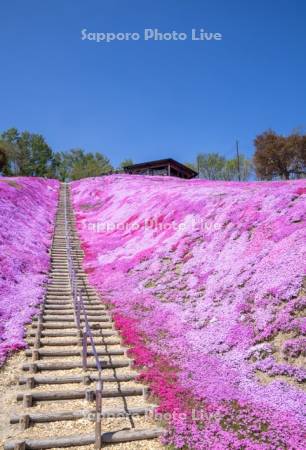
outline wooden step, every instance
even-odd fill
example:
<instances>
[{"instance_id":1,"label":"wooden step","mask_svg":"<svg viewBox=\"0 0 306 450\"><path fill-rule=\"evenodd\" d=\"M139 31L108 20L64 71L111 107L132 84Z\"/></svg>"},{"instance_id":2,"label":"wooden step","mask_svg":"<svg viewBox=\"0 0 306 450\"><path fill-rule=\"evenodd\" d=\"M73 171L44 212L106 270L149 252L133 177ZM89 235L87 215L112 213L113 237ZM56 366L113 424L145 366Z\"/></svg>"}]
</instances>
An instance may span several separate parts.
<instances>
[{"instance_id":1,"label":"wooden step","mask_svg":"<svg viewBox=\"0 0 306 450\"><path fill-rule=\"evenodd\" d=\"M63 357L76 356L80 356L81 352L81 350L51 350L37 349L39 350L35 350L36 353L37 352L39 356L44 357ZM96 348L96 351L98 355L103 356L113 356L124 355L125 351L121 349L108 350ZM33 353L33 351L31 350L26 350L25 352L26 356L31 357ZM94 355L93 351L88 349L87 354L87 356L94 356Z\"/></svg>"},{"instance_id":2,"label":"wooden step","mask_svg":"<svg viewBox=\"0 0 306 450\"><path fill-rule=\"evenodd\" d=\"M66 248L65 250L52 249L50 254L52 255L50 256L58 256L62 257L63 256L67 257L67 252ZM84 255L83 251L78 249L79 250L72 250L71 252L72 256L79 255L80 257L84 256Z\"/></svg>"},{"instance_id":3,"label":"wooden step","mask_svg":"<svg viewBox=\"0 0 306 450\"><path fill-rule=\"evenodd\" d=\"M73 315L63 315L46 315L46 314L42 316L43 324L47 322L71 322L75 319ZM87 316L89 323L92 322L96 323L99 322L109 322L111 321L110 317L106 314L105 313L100 315L96 314L92 315L87 313ZM83 313L80 318L81 322L85 320L83 318ZM38 318L34 316L33 320L34 322L38 320Z\"/></svg>"},{"instance_id":4,"label":"wooden step","mask_svg":"<svg viewBox=\"0 0 306 450\"><path fill-rule=\"evenodd\" d=\"M53 256L51 259L51 267L53 267L53 266L57 269L63 268L67 269L68 267L68 263L67 256L65 259L64 257L59 259L58 257L54 262Z\"/></svg>"},{"instance_id":5,"label":"wooden step","mask_svg":"<svg viewBox=\"0 0 306 450\"><path fill-rule=\"evenodd\" d=\"M41 347L46 347L50 346L59 347L75 346L79 345L79 341L76 339L64 340L66 341L58 340L52 340L40 339L40 343L39 341ZM105 338L101 338L101 336L100 335L98 340L94 339L96 347L97 346L107 346L120 345L121 341L117 339L117 340L111 339L113 340L106 340L105 342ZM35 345L35 340L28 340L27 343L31 346ZM89 344L90 340L88 337L88 342Z\"/></svg>"},{"instance_id":6,"label":"wooden step","mask_svg":"<svg viewBox=\"0 0 306 450\"><path fill-rule=\"evenodd\" d=\"M76 362L72 361L73 362L64 362L56 361L48 363L39 361L32 363L26 363L21 366L24 371L36 371L34 370L41 371L68 370L78 368L83 368L82 360ZM106 369L110 369L126 367L130 367L130 360L120 360L118 361L112 361L111 363L106 361L100 361L102 368ZM94 362L88 361L86 366L90 369L96 369L96 363Z\"/></svg>"},{"instance_id":7,"label":"wooden step","mask_svg":"<svg viewBox=\"0 0 306 450\"><path fill-rule=\"evenodd\" d=\"M65 299L70 299L72 295L71 289L67 290L69 289L62 290L58 288L57 289L57 290L52 289L51 290L49 286L46 291L46 299L53 299L51 298L58 299L62 298Z\"/></svg>"},{"instance_id":8,"label":"wooden step","mask_svg":"<svg viewBox=\"0 0 306 450\"><path fill-rule=\"evenodd\" d=\"M77 331L75 330L67 331L69 330L59 331L52 331L42 330L41 335L43 337L76 337L77 335ZM92 329L92 333L93 337L102 337L117 336L118 334L119 333L115 330L108 330L110 331L102 330L97 331ZM36 332L32 331L29 331L28 334L29 337L34 337L36 336Z\"/></svg>"},{"instance_id":9,"label":"wooden step","mask_svg":"<svg viewBox=\"0 0 306 450\"><path fill-rule=\"evenodd\" d=\"M65 292L70 294L72 289L71 288L70 283L68 278L68 283L67 287L61 286L57 283L52 282L54 283L51 284L50 282L48 285L48 291L57 293L57 292L61 293Z\"/></svg>"},{"instance_id":10,"label":"wooden step","mask_svg":"<svg viewBox=\"0 0 306 450\"><path fill-rule=\"evenodd\" d=\"M60 315L63 314L68 314L74 311L74 307L69 307L58 305L52 305L48 304L50 305L45 306L44 311L46 313L51 314L55 313ZM109 310L106 308L101 303L101 306L86 306L86 311L88 312L92 312L101 313L106 312Z\"/></svg>"},{"instance_id":11,"label":"wooden step","mask_svg":"<svg viewBox=\"0 0 306 450\"><path fill-rule=\"evenodd\" d=\"M44 331L49 329L49 330L53 329L54 330L71 329L75 329L75 334L77 331L76 326L74 322L60 323L47 322L43 322L42 326ZM101 322L103 323L98 324L98 329L112 329L114 324L110 323L105 323ZM33 322L35 323L32 323L32 327L33 329L37 328L37 323ZM98 321L93 321L92 325Z\"/></svg>"},{"instance_id":12,"label":"wooden step","mask_svg":"<svg viewBox=\"0 0 306 450\"><path fill-rule=\"evenodd\" d=\"M58 269L57 267L55 268L52 267L50 274L51 277L55 277L58 276L58 277L70 275L69 274L68 266L66 267L61 269L60 266Z\"/></svg>"},{"instance_id":13,"label":"wooden step","mask_svg":"<svg viewBox=\"0 0 306 450\"><path fill-rule=\"evenodd\" d=\"M68 298L59 298L55 296L53 299L53 297L49 298L46 298L44 303L45 305L52 304L57 305L55 304L62 305L68 305L73 306L73 302L71 296L68 300ZM103 306L104 304L95 296L91 294L87 296L85 293L83 300L83 304L86 305L99 306Z\"/></svg>"},{"instance_id":14,"label":"wooden step","mask_svg":"<svg viewBox=\"0 0 306 450\"><path fill-rule=\"evenodd\" d=\"M47 377L38 376L28 377L19 377L19 385L28 385L31 389L39 385L56 385L80 383L87 385L99 380L99 376L92 373L90 373L83 375L71 375ZM138 374L134 372L129 372L128 374L122 375L102 375L102 381L107 383L108 382L126 382L135 380Z\"/></svg>"},{"instance_id":15,"label":"wooden step","mask_svg":"<svg viewBox=\"0 0 306 450\"><path fill-rule=\"evenodd\" d=\"M58 316L56 315L63 316L71 316L75 310L71 309L66 309L62 310L54 309L44 308L44 313L48 315L49 316ZM109 316L109 312L107 310L103 309L90 309L86 307L86 311L88 316L94 317L101 316Z\"/></svg>"},{"instance_id":16,"label":"wooden step","mask_svg":"<svg viewBox=\"0 0 306 450\"><path fill-rule=\"evenodd\" d=\"M58 283L56 287L51 286L53 285L48 285L46 293L46 295L51 294L60 297L64 296L69 297L71 296L71 290L70 286L68 285L69 287L59 286Z\"/></svg>"},{"instance_id":17,"label":"wooden step","mask_svg":"<svg viewBox=\"0 0 306 450\"><path fill-rule=\"evenodd\" d=\"M45 307L52 307L64 309L70 309L73 307L73 303L72 299L68 300L67 301L63 299L64 300L49 299L51 300L46 300L44 304ZM100 301L94 301L96 300L88 301L84 301L83 299L83 303L86 308L88 307L92 307L96 308L97 307L101 309L107 310L106 305L105 305Z\"/></svg>"},{"instance_id":18,"label":"wooden step","mask_svg":"<svg viewBox=\"0 0 306 450\"><path fill-rule=\"evenodd\" d=\"M95 433L91 433L91 434L60 437L40 439L10 440L5 442L4 446L4 450L14 450L22 448L29 450L51 449L69 447L91 445L95 443ZM129 442L141 440L154 439L160 437L164 430L156 427L157 428L121 430L114 432L108 432L101 434L102 443L109 443L111 444L125 442Z\"/></svg>"},{"instance_id":19,"label":"wooden step","mask_svg":"<svg viewBox=\"0 0 306 450\"><path fill-rule=\"evenodd\" d=\"M59 278L57 277L53 277L51 273L49 280L49 284L55 286L55 285L59 286L64 284L66 283L70 283L69 277L68 274L64 275L64 276ZM76 283L80 286L82 282L84 285L84 282L87 283L86 277L80 276L79 275L78 283Z\"/></svg>"},{"instance_id":20,"label":"wooden step","mask_svg":"<svg viewBox=\"0 0 306 450\"><path fill-rule=\"evenodd\" d=\"M15 396L17 401L22 401L27 402L27 406L29 407L33 406L33 402L50 401L66 400L89 399L94 402L95 398L95 389L89 389L91 388L83 390L71 390L63 391L65 390L57 391L31 391L24 393L19 393ZM105 389L102 390L102 398L113 398L120 397L139 396L144 395L144 387L131 387L129 388Z\"/></svg>"},{"instance_id":21,"label":"wooden step","mask_svg":"<svg viewBox=\"0 0 306 450\"><path fill-rule=\"evenodd\" d=\"M54 275L51 273L50 272L49 279L49 284L53 283L51 284L55 285L53 284L61 285L59 284L69 283L70 285L69 275L67 274L59 276L58 275Z\"/></svg>"},{"instance_id":22,"label":"wooden step","mask_svg":"<svg viewBox=\"0 0 306 450\"><path fill-rule=\"evenodd\" d=\"M95 420L96 410L92 409L84 410L65 411L46 413L32 413L28 414L28 418L27 422L28 428L31 424L40 423L46 423L60 421L71 421L80 419L84 418L90 420ZM146 407L135 407L123 409L121 408L103 409L101 415L102 418L116 418L137 416L141 416L153 414L154 408L155 407L150 406ZM22 424L24 415L13 415L10 419L10 424Z\"/></svg>"},{"instance_id":23,"label":"wooden step","mask_svg":"<svg viewBox=\"0 0 306 450\"><path fill-rule=\"evenodd\" d=\"M73 300L72 298L68 300L63 299L61 300L53 299L45 300L44 304L46 307L51 306L59 307L61 306L65 308L69 307L73 307Z\"/></svg>"},{"instance_id":24,"label":"wooden step","mask_svg":"<svg viewBox=\"0 0 306 450\"><path fill-rule=\"evenodd\" d=\"M58 273L57 271L53 270L51 270L49 274L49 279L51 280L55 280L62 281L60 280L65 279L69 278L69 272L61 273L63 272Z\"/></svg>"}]
</instances>

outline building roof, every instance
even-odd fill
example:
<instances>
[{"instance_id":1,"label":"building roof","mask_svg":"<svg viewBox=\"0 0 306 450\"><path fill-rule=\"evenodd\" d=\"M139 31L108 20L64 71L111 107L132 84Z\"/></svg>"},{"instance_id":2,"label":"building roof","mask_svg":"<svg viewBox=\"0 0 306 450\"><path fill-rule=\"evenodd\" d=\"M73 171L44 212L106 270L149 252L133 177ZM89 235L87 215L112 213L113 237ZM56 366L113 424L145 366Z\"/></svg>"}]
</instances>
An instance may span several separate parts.
<instances>
[{"instance_id":1,"label":"building roof","mask_svg":"<svg viewBox=\"0 0 306 450\"><path fill-rule=\"evenodd\" d=\"M140 163L127 166L124 167L124 170L128 172L129 171L135 169L139 169L151 166L151 167L156 166L168 165L175 166L184 171L188 173L193 177L197 176L198 174L197 172L185 165L171 158L166 158L168 159L155 160L147 162Z\"/></svg>"}]
</instances>

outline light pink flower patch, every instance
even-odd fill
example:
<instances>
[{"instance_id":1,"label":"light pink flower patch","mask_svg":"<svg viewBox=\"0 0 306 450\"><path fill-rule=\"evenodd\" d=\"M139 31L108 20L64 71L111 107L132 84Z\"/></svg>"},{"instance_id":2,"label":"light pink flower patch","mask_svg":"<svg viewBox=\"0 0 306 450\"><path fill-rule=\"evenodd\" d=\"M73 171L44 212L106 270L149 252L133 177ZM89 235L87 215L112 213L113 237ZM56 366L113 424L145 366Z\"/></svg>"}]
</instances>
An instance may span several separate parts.
<instances>
[{"instance_id":1,"label":"light pink flower patch","mask_svg":"<svg viewBox=\"0 0 306 450\"><path fill-rule=\"evenodd\" d=\"M45 282L49 271L50 259L48 252L51 242L55 214L57 203L59 183L57 181L34 178L18 177L14 178L0 178L0 365L4 362L7 355L12 351L26 347L24 339L24 326L37 311L36 306L43 300Z\"/></svg>"}]
</instances>

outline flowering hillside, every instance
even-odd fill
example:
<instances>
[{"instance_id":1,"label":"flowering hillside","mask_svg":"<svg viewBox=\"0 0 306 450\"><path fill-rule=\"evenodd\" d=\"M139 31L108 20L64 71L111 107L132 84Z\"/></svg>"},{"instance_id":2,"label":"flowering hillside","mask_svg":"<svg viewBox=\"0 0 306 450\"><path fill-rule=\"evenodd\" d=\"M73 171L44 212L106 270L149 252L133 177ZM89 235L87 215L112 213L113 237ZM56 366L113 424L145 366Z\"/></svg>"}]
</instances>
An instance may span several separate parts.
<instances>
[{"instance_id":1,"label":"flowering hillside","mask_svg":"<svg viewBox=\"0 0 306 450\"><path fill-rule=\"evenodd\" d=\"M305 435L306 394L302 384L305 379L305 317L306 295L302 277L305 272L305 231L306 181L258 183L214 182L195 180L188 181L172 178L118 175L79 181L72 184L73 201L77 214L77 223L86 256L85 265L91 281L106 300L112 304L115 319L138 365L143 367L141 377L150 384L154 395L159 399L159 411L169 420L166 442L177 448L204 449L302 449Z\"/></svg>"},{"instance_id":2,"label":"flowering hillside","mask_svg":"<svg viewBox=\"0 0 306 450\"><path fill-rule=\"evenodd\" d=\"M46 280L50 259L47 252L50 247L58 194L58 181L35 178L16 177L18 178L0 178L0 365L4 362L6 355L11 351L25 347L24 336L24 326L36 311L35 307L42 299L44 291L43 284Z\"/></svg>"}]
</instances>

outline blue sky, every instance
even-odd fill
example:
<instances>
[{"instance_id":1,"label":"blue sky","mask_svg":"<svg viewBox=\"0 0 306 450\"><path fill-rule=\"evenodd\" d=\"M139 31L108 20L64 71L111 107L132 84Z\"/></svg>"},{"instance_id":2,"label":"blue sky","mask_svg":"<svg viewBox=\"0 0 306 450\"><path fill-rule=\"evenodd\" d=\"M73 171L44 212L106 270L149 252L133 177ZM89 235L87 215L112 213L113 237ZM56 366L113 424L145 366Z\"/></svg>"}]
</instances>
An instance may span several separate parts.
<instances>
[{"instance_id":1,"label":"blue sky","mask_svg":"<svg viewBox=\"0 0 306 450\"><path fill-rule=\"evenodd\" d=\"M0 131L12 126L43 134L54 150L65 150L75 147L106 153L116 165L124 158L132 158L136 162L165 157L173 157L183 162L194 160L197 153L217 151L229 157L234 155L235 139L239 139L241 150L248 155L252 154L254 136L268 128L272 128L281 133L288 133L297 126L306 131L306 2L302 0L260 0L254 1L230 0L28 0L3 0L1 8L0 48L1 52L0 117ZM92 32L137 32L142 34L145 28L157 28L163 32L176 31L190 34L192 28L222 33L223 39L217 42L173 41L119 41L108 43L81 40L81 32L84 28Z\"/></svg>"}]
</instances>

